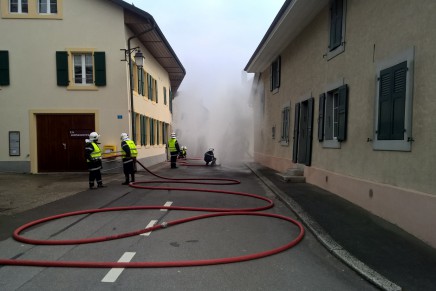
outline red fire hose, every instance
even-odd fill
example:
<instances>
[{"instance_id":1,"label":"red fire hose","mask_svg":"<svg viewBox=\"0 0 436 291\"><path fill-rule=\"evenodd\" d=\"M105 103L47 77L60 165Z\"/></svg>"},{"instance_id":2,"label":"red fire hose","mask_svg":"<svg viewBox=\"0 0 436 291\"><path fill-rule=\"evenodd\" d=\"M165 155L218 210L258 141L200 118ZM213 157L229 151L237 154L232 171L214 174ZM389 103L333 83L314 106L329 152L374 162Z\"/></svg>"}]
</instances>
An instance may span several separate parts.
<instances>
[{"instance_id":1,"label":"red fire hose","mask_svg":"<svg viewBox=\"0 0 436 291\"><path fill-rule=\"evenodd\" d=\"M258 195L241 192L190 188L144 186L140 184L160 183L164 182L177 183L203 184L216 185L227 185L240 183L238 180L213 178L172 179L163 177L151 172L138 161L136 162L151 174L163 180L131 183L130 186L135 188L157 190L171 190L188 191L209 192L244 196L265 201L269 204L260 207L240 209L220 208L187 207L169 206L139 206L119 207L96 209L91 209L66 213L48 217L28 223L16 229L13 234L13 238L18 241L25 243L39 245L65 245L93 243L124 238L162 229L191 221L221 216L233 216L237 215L270 217L287 221L298 227L299 233L297 237L290 242L282 246L270 250L242 256L214 259L183 261L143 262L95 262L73 261L48 261L28 260L0 259L0 265L38 266L43 267L69 267L92 268L138 268L161 267L173 267L196 266L222 264L252 260L272 255L286 250L294 246L300 242L304 236L304 229L301 223L291 218L281 215L259 212L255 212L272 208L274 203L269 199ZM118 211L144 210L146 209L161 209L195 211L207 211L212 213L195 216L167 222L140 230L109 236L82 239L60 240L42 240L27 238L21 235L23 231L31 227L50 221L66 217L87 214L103 212Z\"/></svg>"}]
</instances>

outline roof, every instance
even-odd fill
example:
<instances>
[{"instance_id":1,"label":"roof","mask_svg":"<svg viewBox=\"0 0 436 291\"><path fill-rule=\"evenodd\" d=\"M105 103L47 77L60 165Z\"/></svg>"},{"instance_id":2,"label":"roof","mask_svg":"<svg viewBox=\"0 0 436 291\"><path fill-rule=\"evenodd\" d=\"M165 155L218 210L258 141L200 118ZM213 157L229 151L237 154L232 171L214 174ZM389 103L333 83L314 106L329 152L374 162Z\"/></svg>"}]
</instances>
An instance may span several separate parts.
<instances>
[{"instance_id":1,"label":"roof","mask_svg":"<svg viewBox=\"0 0 436 291\"><path fill-rule=\"evenodd\" d=\"M247 73L259 73L264 71L280 54L301 32L329 2L331 0L286 0L267 31L257 48L244 69Z\"/></svg>"},{"instance_id":2,"label":"roof","mask_svg":"<svg viewBox=\"0 0 436 291\"><path fill-rule=\"evenodd\" d=\"M124 20L125 24L133 33L142 44L151 54L163 68L167 71L169 75L172 92L175 93L179 87L186 74L185 69L163 34L153 17L148 13L138 8L131 4L127 3L122 0L109 0L112 2L120 6L124 9ZM154 27L154 29L146 33L142 33Z\"/></svg>"}]
</instances>

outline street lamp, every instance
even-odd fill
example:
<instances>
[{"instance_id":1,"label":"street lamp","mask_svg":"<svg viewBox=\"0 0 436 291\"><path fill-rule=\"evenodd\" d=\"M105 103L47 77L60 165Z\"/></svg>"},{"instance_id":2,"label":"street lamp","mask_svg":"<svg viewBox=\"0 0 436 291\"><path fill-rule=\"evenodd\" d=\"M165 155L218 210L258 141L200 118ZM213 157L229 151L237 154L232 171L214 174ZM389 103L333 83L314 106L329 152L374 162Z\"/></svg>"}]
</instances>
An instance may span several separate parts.
<instances>
[{"instance_id":1,"label":"street lamp","mask_svg":"<svg viewBox=\"0 0 436 291\"><path fill-rule=\"evenodd\" d=\"M144 57L142 53L139 48L140 47L130 48L126 49L119 49L125 52L125 59L121 61L125 61L128 63L129 67L129 78L130 92L131 114L131 136L134 142L136 142L135 122L135 118L133 100L133 90L134 86L133 81L133 77L132 64L131 55L134 51L135 52L134 59L138 69L142 69L144 62ZM130 47L130 42L129 45Z\"/></svg>"}]
</instances>

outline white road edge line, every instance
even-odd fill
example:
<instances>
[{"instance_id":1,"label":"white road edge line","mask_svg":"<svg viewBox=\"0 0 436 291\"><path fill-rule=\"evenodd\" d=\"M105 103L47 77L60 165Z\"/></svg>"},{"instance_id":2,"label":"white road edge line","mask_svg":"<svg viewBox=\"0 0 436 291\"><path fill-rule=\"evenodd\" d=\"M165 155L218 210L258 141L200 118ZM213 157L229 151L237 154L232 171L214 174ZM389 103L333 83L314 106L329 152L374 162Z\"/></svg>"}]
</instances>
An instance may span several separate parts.
<instances>
[{"instance_id":1,"label":"white road edge line","mask_svg":"<svg viewBox=\"0 0 436 291\"><path fill-rule=\"evenodd\" d=\"M124 269L125 268L112 268L106 275L102 280L101 282L107 282L112 283L116 281L119 276L120 276ZM137 252L125 252L118 261L119 262L130 262L133 257L136 253Z\"/></svg>"},{"instance_id":2,"label":"white road edge line","mask_svg":"<svg viewBox=\"0 0 436 291\"><path fill-rule=\"evenodd\" d=\"M154 226L157 222L159 220L151 220L146 227L147 228ZM151 233L151 231L143 233L142 233L139 235L145 236L149 236Z\"/></svg>"}]
</instances>

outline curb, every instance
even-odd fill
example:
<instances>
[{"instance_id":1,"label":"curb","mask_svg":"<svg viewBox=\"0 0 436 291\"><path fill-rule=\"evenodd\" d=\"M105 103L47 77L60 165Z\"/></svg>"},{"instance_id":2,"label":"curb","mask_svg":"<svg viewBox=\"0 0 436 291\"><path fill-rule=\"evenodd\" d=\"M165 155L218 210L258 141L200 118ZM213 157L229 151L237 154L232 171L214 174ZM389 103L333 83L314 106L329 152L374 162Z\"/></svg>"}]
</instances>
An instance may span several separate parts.
<instances>
[{"instance_id":1,"label":"curb","mask_svg":"<svg viewBox=\"0 0 436 291\"><path fill-rule=\"evenodd\" d=\"M272 190L275 195L289 207L322 244L329 251L335 256L365 279L381 289L388 291L398 291L403 289L374 270L352 255L339 244L307 213L301 207L297 202L287 195L276 186L269 179L264 176L254 167L255 165L246 163L246 165L268 188Z\"/></svg>"}]
</instances>

